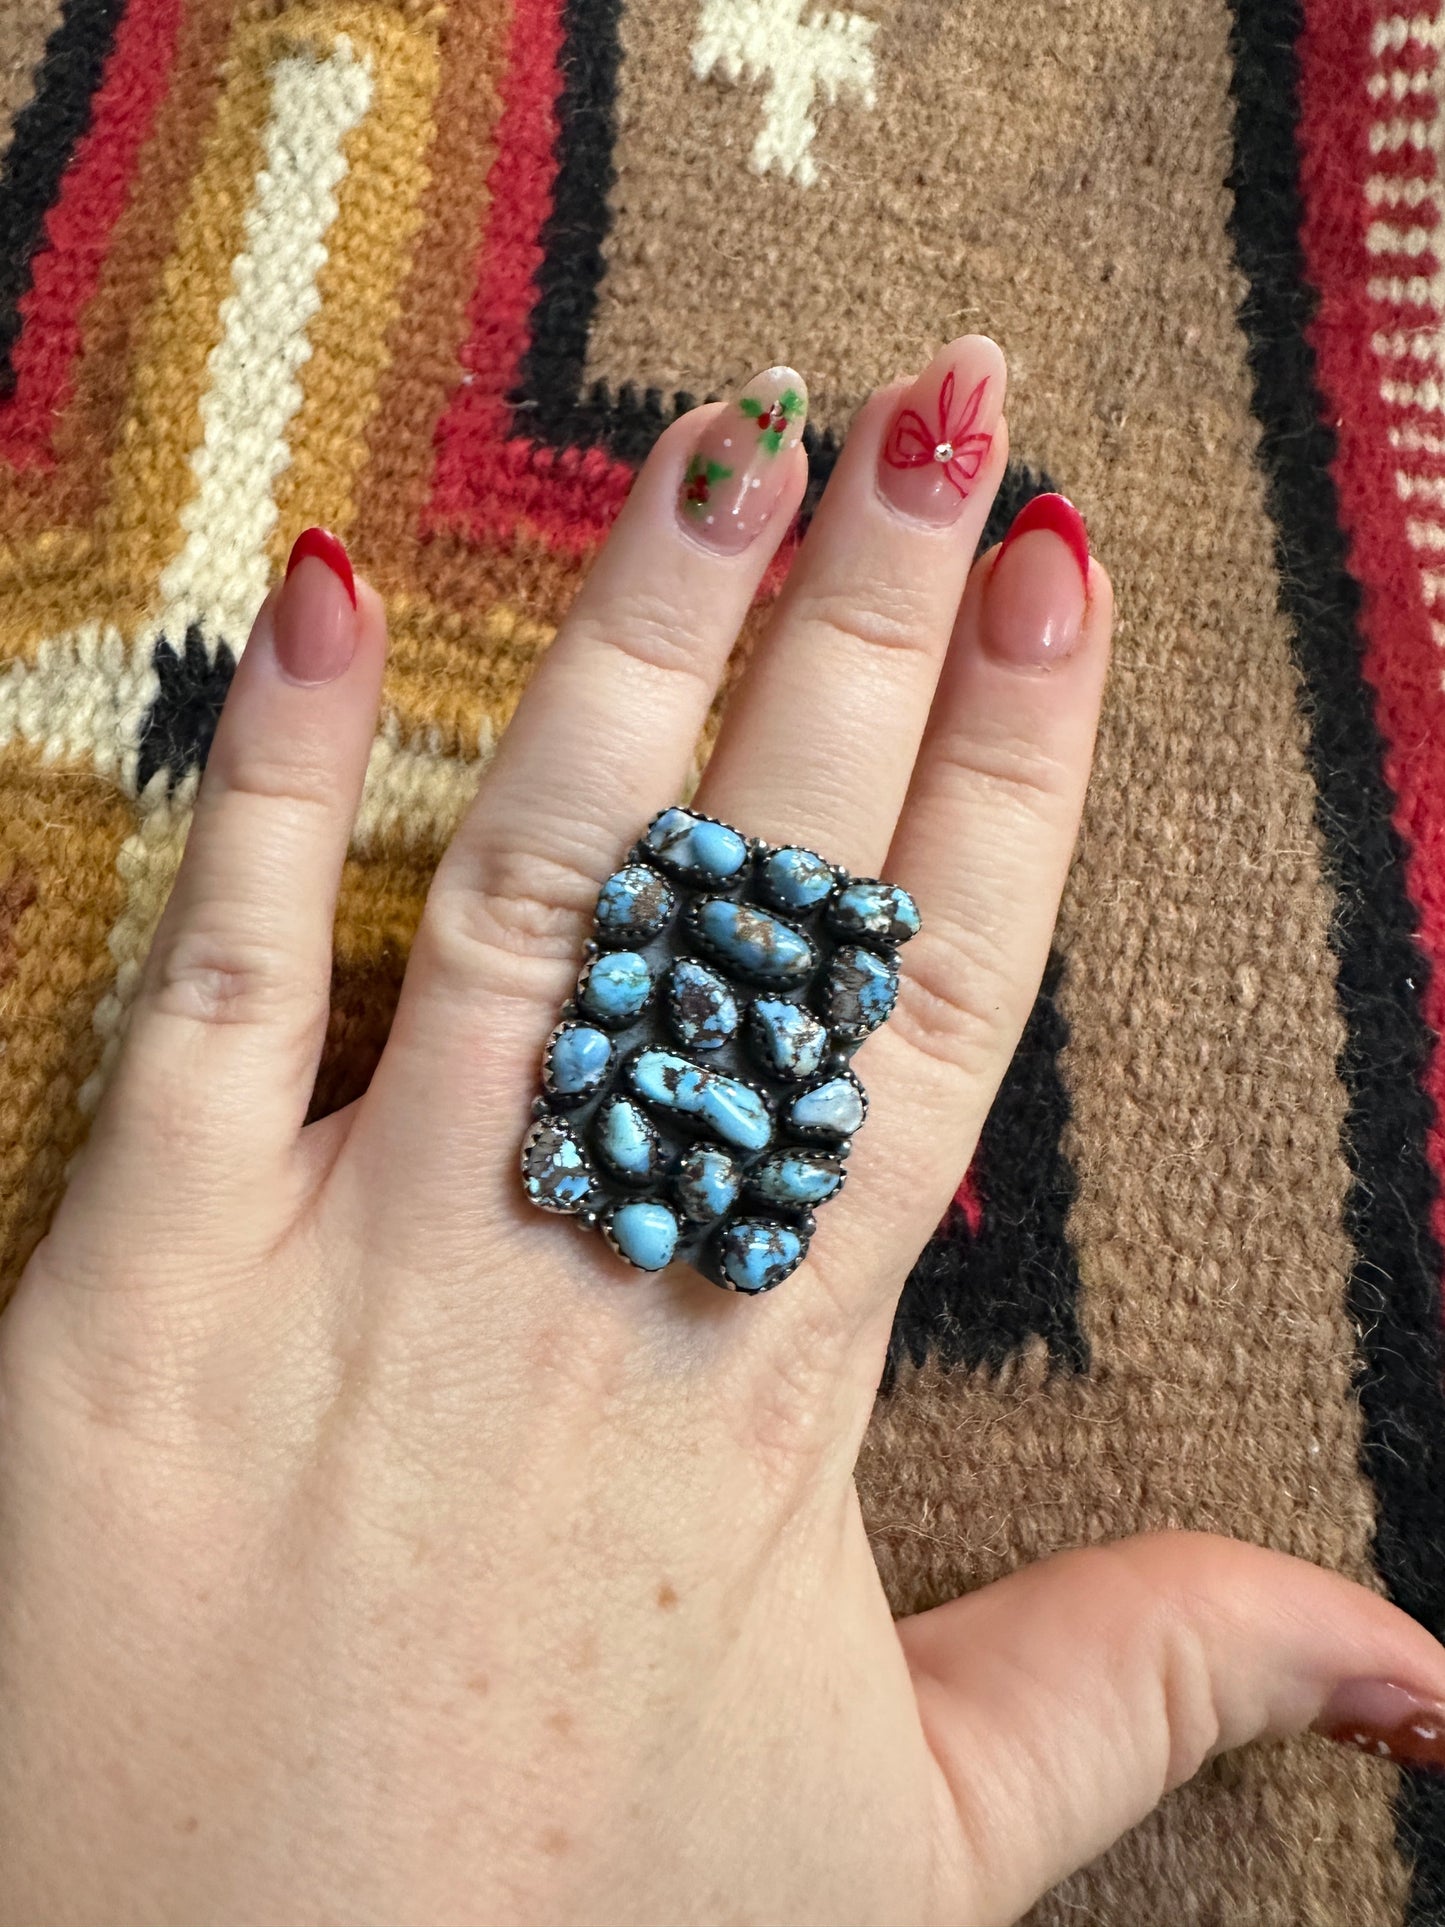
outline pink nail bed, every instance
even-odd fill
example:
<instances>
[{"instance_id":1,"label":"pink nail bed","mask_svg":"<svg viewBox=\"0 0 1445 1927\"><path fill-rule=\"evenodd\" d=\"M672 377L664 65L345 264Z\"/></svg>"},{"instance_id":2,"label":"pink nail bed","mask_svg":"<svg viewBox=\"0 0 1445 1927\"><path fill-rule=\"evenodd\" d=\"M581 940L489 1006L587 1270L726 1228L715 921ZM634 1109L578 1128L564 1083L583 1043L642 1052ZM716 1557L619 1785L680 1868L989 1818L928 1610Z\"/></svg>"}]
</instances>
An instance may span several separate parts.
<instances>
[{"instance_id":1,"label":"pink nail bed","mask_svg":"<svg viewBox=\"0 0 1445 1927\"><path fill-rule=\"evenodd\" d=\"M878 488L891 505L914 519L945 526L956 520L973 490L990 449L1002 402L1003 380L975 355L954 353L938 357L903 396L889 426L879 458Z\"/></svg>"},{"instance_id":2,"label":"pink nail bed","mask_svg":"<svg viewBox=\"0 0 1445 1927\"><path fill-rule=\"evenodd\" d=\"M759 374L707 424L686 467L679 492L678 513L691 534L711 548L729 554L742 552L769 522L793 467L785 458L801 441L807 413L807 388L800 375L788 367L778 365Z\"/></svg>"},{"instance_id":3,"label":"pink nail bed","mask_svg":"<svg viewBox=\"0 0 1445 1927\"><path fill-rule=\"evenodd\" d=\"M981 630L984 649L998 660L1040 668L1066 659L1078 645L1085 617L1090 552L1086 527L1078 511L1061 494L1036 497L1016 517L1001 547L984 590Z\"/></svg>"},{"instance_id":4,"label":"pink nail bed","mask_svg":"<svg viewBox=\"0 0 1445 1927\"><path fill-rule=\"evenodd\" d=\"M357 596L352 566L343 544L328 531L314 527L303 532L293 547L271 617L275 659L288 680L305 685L320 685L335 679L350 665L358 641Z\"/></svg>"}]
</instances>

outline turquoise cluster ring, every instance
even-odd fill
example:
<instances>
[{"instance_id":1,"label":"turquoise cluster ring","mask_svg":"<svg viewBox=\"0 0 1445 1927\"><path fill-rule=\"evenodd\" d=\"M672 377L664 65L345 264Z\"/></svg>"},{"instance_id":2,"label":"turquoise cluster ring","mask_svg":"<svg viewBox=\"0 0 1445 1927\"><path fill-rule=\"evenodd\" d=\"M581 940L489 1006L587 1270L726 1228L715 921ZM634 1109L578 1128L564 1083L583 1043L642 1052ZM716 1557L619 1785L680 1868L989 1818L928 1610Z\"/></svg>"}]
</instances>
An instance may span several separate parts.
<instances>
[{"instance_id":1,"label":"turquoise cluster ring","mask_svg":"<svg viewBox=\"0 0 1445 1927\"><path fill-rule=\"evenodd\" d=\"M683 1260L715 1284L750 1296L769 1291L799 1266L816 1229L815 1211L841 1191L854 1135L866 1117L867 1095L849 1063L857 1047L892 1014L899 987L898 948L921 928L917 906L906 891L875 878L857 878L803 846L774 847L693 810L673 806L655 816L623 864L601 886L578 985L543 1049L542 1087L520 1154L524 1191L534 1206L599 1229L619 1258L646 1272Z\"/></svg>"}]
</instances>

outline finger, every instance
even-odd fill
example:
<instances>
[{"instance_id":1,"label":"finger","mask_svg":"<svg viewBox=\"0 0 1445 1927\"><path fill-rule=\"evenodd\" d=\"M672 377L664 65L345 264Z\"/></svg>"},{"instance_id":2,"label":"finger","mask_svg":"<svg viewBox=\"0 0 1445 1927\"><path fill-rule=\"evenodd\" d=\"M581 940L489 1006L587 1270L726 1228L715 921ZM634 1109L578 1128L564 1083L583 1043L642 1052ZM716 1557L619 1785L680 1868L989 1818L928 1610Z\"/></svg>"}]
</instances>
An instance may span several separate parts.
<instances>
[{"instance_id":1,"label":"finger","mask_svg":"<svg viewBox=\"0 0 1445 1927\"><path fill-rule=\"evenodd\" d=\"M943 1850L957 1871L957 1901L948 1915L983 1924L1013 1922L1048 1888L1094 1858L1214 1755L1249 1742L1300 1733L1313 1724L1367 1751L1445 1764L1445 1652L1416 1622L1366 1589L1283 1554L1204 1535L1160 1534L1054 1557L962 1599L899 1624L899 1636L914 1679L922 1723L958 1822Z\"/></svg>"},{"instance_id":2,"label":"finger","mask_svg":"<svg viewBox=\"0 0 1445 1927\"><path fill-rule=\"evenodd\" d=\"M169 1207L180 1184L221 1202L238 1190L258 1197L257 1176L289 1152L303 1123L325 1034L335 898L375 729L385 651L385 614L373 590L354 583L346 552L335 538L313 529L296 542L285 581L263 606L235 671L202 781L184 857L159 928L94 1138L95 1156L149 1193L159 1186Z\"/></svg>"},{"instance_id":3,"label":"finger","mask_svg":"<svg viewBox=\"0 0 1445 1927\"><path fill-rule=\"evenodd\" d=\"M533 1056L537 1008L555 1008L575 971L578 946L601 883L655 810L677 799L730 650L771 555L796 510L807 476L801 442L807 391L795 372L776 367L752 381L737 402L694 411L661 436L585 586L531 680L471 809L438 870L412 959L394 1038L440 1037L453 1055L457 1014L489 999L488 1024L494 1043L519 1016Z\"/></svg>"},{"instance_id":4,"label":"finger","mask_svg":"<svg viewBox=\"0 0 1445 1927\"><path fill-rule=\"evenodd\" d=\"M999 431L1006 376L1002 354L992 341L975 335L950 344L909 388L878 395L856 421L764 640L731 698L699 795L701 808L772 842L809 846L855 870L872 871L882 862L903 799L968 572L1006 460L1006 436Z\"/></svg>"},{"instance_id":5,"label":"finger","mask_svg":"<svg viewBox=\"0 0 1445 1927\"><path fill-rule=\"evenodd\" d=\"M900 1280L958 1185L1037 994L1080 821L1107 666L1113 594L1105 571L1090 559L1082 519L1060 496L1028 504L1001 548L982 559L973 572L909 791L884 869L919 903L924 927L901 954L900 996L890 1021L868 1044L859 1068L872 1098L869 1124L858 1140L849 1192L839 1203L854 1215L835 1245L819 1235L815 1257L846 1272L844 1287L881 1326L888 1319Z\"/></svg>"},{"instance_id":6,"label":"finger","mask_svg":"<svg viewBox=\"0 0 1445 1927\"><path fill-rule=\"evenodd\" d=\"M776 367L753 379L736 401L691 412L660 437L569 615L534 673L469 812L438 868L413 948L391 1034L348 1148L358 1184L405 1158L426 1204L456 1222L459 1195L494 1225L522 1211L512 1150L495 1121L520 1115L535 1088L542 1039L575 982L580 949L599 891L645 823L684 789L697 739L744 617L806 484L804 383L792 370ZM450 1121L441 1141L429 1136L419 1163L410 1119L440 1109Z\"/></svg>"}]
</instances>

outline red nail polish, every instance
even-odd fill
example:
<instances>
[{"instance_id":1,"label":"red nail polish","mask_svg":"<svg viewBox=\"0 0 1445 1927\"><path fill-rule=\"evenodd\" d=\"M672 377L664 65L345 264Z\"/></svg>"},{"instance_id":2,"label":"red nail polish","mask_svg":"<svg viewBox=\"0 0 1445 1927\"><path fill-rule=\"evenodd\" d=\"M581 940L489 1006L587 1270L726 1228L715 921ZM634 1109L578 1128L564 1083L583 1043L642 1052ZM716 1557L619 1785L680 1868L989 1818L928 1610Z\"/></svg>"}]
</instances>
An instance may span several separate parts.
<instances>
[{"instance_id":1,"label":"red nail polish","mask_svg":"<svg viewBox=\"0 0 1445 1927\"><path fill-rule=\"evenodd\" d=\"M294 683L314 687L331 681L348 669L357 649L361 629L353 571L344 546L334 535L321 528L309 528L299 537L291 551L282 588L268 606L275 661L285 676ZM300 567L307 560L323 565L312 569Z\"/></svg>"},{"instance_id":2,"label":"red nail polish","mask_svg":"<svg viewBox=\"0 0 1445 1927\"><path fill-rule=\"evenodd\" d=\"M1090 547L1086 524L1076 507L1063 494L1047 493L1032 498L1016 516L1000 548L999 561L1016 540L1028 533L1043 530L1059 536L1070 548L1087 588L1090 559Z\"/></svg>"},{"instance_id":3,"label":"red nail polish","mask_svg":"<svg viewBox=\"0 0 1445 1927\"><path fill-rule=\"evenodd\" d=\"M289 556L285 573L288 578L304 559L312 557L320 561L334 573L344 586L353 608L358 606L353 569L346 548L335 535L322 527L312 527L303 531L295 541Z\"/></svg>"},{"instance_id":4,"label":"red nail polish","mask_svg":"<svg viewBox=\"0 0 1445 1927\"><path fill-rule=\"evenodd\" d=\"M1084 633L1088 601L1089 550L1086 529L1079 513L1063 496L1052 494L1036 497L1016 517L984 585L980 625L981 640L987 653L1000 661L1041 669L1066 660L1076 649Z\"/></svg>"},{"instance_id":5,"label":"red nail polish","mask_svg":"<svg viewBox=\"0 0 1445 1927\"><path fill-rule=\"evenodd\" d=\"M1315 1729L1334 1741L1375 1757L1445 1773L1445 1706L1388 1681L1352 1681L1337 1689Z\"/></svg>"}]
</instances>

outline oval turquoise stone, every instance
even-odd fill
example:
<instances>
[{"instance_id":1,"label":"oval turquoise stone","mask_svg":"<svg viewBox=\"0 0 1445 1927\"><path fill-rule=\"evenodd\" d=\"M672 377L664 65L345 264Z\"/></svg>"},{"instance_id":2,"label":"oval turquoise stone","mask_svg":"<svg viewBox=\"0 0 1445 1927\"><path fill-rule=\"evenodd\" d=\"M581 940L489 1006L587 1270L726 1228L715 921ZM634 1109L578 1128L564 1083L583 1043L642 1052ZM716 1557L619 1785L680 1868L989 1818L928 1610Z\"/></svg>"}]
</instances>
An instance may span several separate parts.
<instances>
[{"instance_id":1,"label":"oval turquoise stone","mask_svg":"<svg viewBox=\"0 0 1445 1927\"><path fill-rule=\"evenodd\" d=\"M651 1200L635 1200L618 1205L606 1219L606 1233L614 1248L629 1262L642 1270L657 1271L666 1267L675 1253L679 1228L676 1218L668 1206Z\"/></svg>"},{"instance_id":2,"label":"oval turquoise stone","mask_svg":"<svg viewBox=\"0 0 1445 1927\"><path fill-rule=\"evenodd\" d=\"M741 834L727 825L715 822L677 806L661 812L647 828L643 841L659 860L693 881L726 881L737 875L747 860L748 846Z\"/></svg>"},{"instance_id":3,"label":"oval turquoise stone","mask_svg":"<svg viewBox=\"0 0 1445 1927\"><path fill-rule=\"evenodd\" d=\"M611 1055L611 1042L603 1032L586 1025L570 1023L561 1026L554 1032L547 1051L544 1078L545 1088L555 1096L582 1097L597 1089L607 1072Z\"/></svg>"},{"instance_id":4,"label":"oval turquoise stone","mask_svg":"<svg viewBox=\"0 0 1445 1927\"><path fill-rule=\"evenodd\" d=\"M660 1150L657 1132L640 1108L627 1097L613 1097L603 1104L593 1125L593 1141L599 1157L618 1175L637 1183L646 1183L657 1174Z\"/></svg>"},{"instance_id":5,"label":"oval turquoise stone","mask_svg":"<svg viewBox=\"0 0 1445 1927\"><path fill-rule=\"evenodd\" d=\"M801 912L810 911L827 898L836 881L832 868L814 852L798 847L789 847L773 852L760 867L759 878L762 890L769 900L780 909Z\"/></svg>"},{"instance_id":6,"label":"oval turquoise stone","mask_svg":"<svg viewBox=\"0 0 1445 1927\"><path fill-rule=\"evenodd\" d=\"M822 994L822 1008L829 1027L850 1039L860 1039L879 1027L891 1014L898 992L898 972L893 965L870 950L857 945L844 945L835 952L825 972Z\"/></svg>"},{"instance_id":7,"label":"oval turquoise stone","mask_svg":"<svg viewBox=\"0 0 1445 1927\"><path fill-rule=\"evenodd\" d=\"M857 1081L847 1074L841 1074L800 1094L791 1104L786 1115L788 1125L803 1134L840 1140L851 1137L862 1124L865 1112L864 1098Z\"/></svg>"},{"instance_id":8,"label":"oval turquoise stone","mask_svg":"<svg viewBox=\"0 0 1445 1927\"><path fill-rule=\"evenodd\" d=\"M772 1138L772 1120L762 1095L741 1080L701 1067L678 1053L660 1049L646 1049L633 1060L629 1074L634 1090L648 1103L657 1109L697 1119L726 1143L753 1153L767 1148Z\"/></svg>"},{"instance_id":9,"label":"oval turquoise stone","mask_svg":"<svg viewBox=\"0 0 1445 1927\"><path fill-rule=\"evenodd\" d=\"M719 1048L735 1034L739 1020L737 1001L729 987L714 971L693 959L683 959L673 965L668 975L665 994L669 1020L678 1040L691 1049L703 1050Z\"/></svg>"},{"instance_id":10,"label":"oval turquoise stone","mask_svg":"<svg viewBox=\"0 0 1445 1927\"><path fill-rule=\"evenodd\" d=\"M777 1151L763 1160L749 1172L747 1183L750 1193L765 1202L784 1208L806 1209L828 1201L838 1192L844 1180L844 1167L841 1160L827 1153L794 1147Z\"/></svg>"},{"instance_id":11,"label":"oval turquoise stone","mask_svg":"<svg viewBox=\"0 0 1445 1927\"><path fill-rule=\"evenodd\" d=\"M583 1011L598 1022L614 1026L631 1022L646 1005L652 989L652 974L646 959L635 951L604 952L587 969L578 991L578 1003Z\"/></svg>"},{"instance_id":12,"label":"oval turquoise stone","mask_svg":"<svg viewBox=\"0 0 1445 1927\"><path fill-rule=\"evenodd\" d=\"M798 1004L779 998L759 996L752 1003L749 1014L750 1033L754 1048L762 1062L773 1075L789 1081L801 1081L814 1075L821 1067L829 1042L827 1029L815 1015Z\"/></svg>"},{"instance_id":13,"label":"oval turquoise stone","mask_svg":"<svg viewBox=\"0 0 1445 1927\"><path fill-rule=\"evenodd\" d=\"M766 982L789 982L804 975L815 965L815 952L810 939L769 912L721 898L710 898L697 905L694 913L696 929L709 950L722 961L747 976Z\"/></svg>"},{"instance_id":14,"label":"oval turquoise stone","mask_svg":"<svg viewBox=\"0 0 1445 1927\"><path fill-rule=\"evenodd\" d=\"M579 1136L565 1120L548 1116L534 1122L523 1143L522 1166L525 1193L540 1209L562 1213L578 1213L592 1200L597 1185Z\"/></svg>"},{"instance_id":15,"label":"oval turquoise stone","mask_svg":"<svg viewBox=\"0 0 1445 1927\"><path fill-rule=\"evenodd\" d=\"M709 1223L724 1215L736 1201L740 1187L740 1174L732 1158L725 1152L712 1146L698 1145L689 1150L680 1161L675 1179L675 1189L678 1202L685 1215L694 1222Z\"/></svg>"},{"instance_id":16,"label":"oval turquoise stone","mask_svg":"<svg viewBox=\"0 0 1445 1927\"><path fill-rule=\"evenodd\" d=\"M662 929L676 908L676 895L667 881L646 865L638 863L625 866L606 880L599 894L595 914L595 922L600 942L629 944L648 940Z\"/></svg>"},{"instance_id":17,"label":"oval turquoise stone","mask_svg":"<svg viewBox=\"0 0 1445 1927\"><path fill-rule=\"evenodd\" d=\"M828 921L841 934L866 940L898 945L919 933L921 918L914 899L904 890L877 880L866 879L852 881L839 891L828 911Z\"/></svg>"},{"instance_id":18,"label":"oval turquoise stone","mask_svg":"<svg viewBox=\"0 0 1445 1927\"><path fill-rule=\"evenodd\" d=\"M770 1222L741 1220L727 1226L719 1241L719 1267L728 1283L737 1291L754 1294L770 1290L790 1274L801 1260L805 1249L801 1236L789 1226Z\"/></svg>"}]
</instances>

